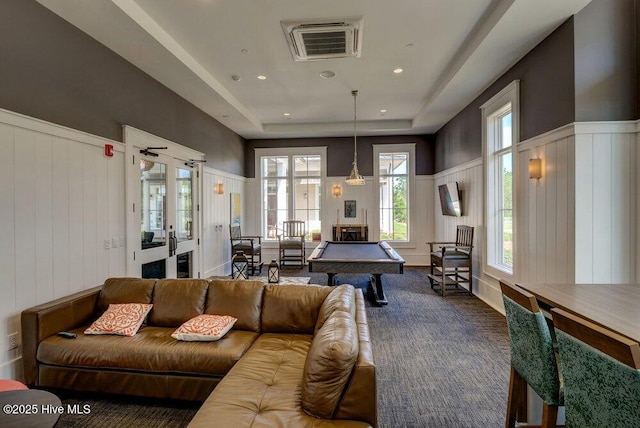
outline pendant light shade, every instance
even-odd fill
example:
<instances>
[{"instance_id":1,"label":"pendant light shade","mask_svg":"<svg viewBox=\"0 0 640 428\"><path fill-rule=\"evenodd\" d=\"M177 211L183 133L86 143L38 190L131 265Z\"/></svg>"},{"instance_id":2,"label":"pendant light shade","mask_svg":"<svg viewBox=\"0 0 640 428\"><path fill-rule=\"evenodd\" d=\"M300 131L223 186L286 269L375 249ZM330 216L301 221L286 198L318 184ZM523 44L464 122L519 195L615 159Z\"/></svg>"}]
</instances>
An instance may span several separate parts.
<instances>
[{"instance_id":1,"label":"pendant light shade","mask_svg":"<svg viewBox=\"0 0 640 428\"><path fill-rule=\"evenodd\" d=\"M356 101L358 93L358 90L353 90L352 94L354 101L354 159L352 165L352 169L350 174L348 178L346 178L345 182L350 185L364 185L365 181L363 176L359 174L357 164L357 105Z\"/></svg>"}]
</instances>

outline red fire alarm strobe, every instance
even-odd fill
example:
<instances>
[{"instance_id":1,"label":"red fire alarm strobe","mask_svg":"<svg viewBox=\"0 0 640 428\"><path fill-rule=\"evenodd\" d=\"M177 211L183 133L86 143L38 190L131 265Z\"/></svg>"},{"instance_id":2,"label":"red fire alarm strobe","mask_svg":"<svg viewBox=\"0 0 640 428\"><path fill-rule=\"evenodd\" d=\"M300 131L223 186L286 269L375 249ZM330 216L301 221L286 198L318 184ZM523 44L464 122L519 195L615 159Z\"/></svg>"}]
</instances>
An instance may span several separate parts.
<instances>
[{"instance_id":1,"label":"red fire alarm strobe","mask_svg":"<svg viewBox=\"0 0 640 428\"><path fill-rule=\"evenodd\" d=\"M113 157L113 150L114 146L110 144L105 144L104 149L104 155L107 157Z\"/></svg>"}]
</instances>

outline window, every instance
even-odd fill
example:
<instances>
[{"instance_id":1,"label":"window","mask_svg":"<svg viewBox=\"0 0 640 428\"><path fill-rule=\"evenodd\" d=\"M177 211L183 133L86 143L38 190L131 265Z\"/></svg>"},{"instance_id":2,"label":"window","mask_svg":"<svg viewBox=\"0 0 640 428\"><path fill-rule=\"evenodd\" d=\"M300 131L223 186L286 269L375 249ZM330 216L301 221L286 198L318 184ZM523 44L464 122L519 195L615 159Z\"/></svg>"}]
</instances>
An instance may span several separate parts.
<instances>
[{"instance_id":1,"label":"window","mask_svg":"<svg viewBox=\"0 0 640 428\"><path fill-rule=\"evenodd\" d=\"M515 81L488 102L482 106L486 188L486 215L487 223L486 256L485 269L499 276L504 273L513 275L515 258L514 251L515 222L513 201L514 197L514 147L519 135L518 128L518 82Z\"/></svg>"},{"instance_id":2,"label":"window","mask_svg":"<svg viewBox=\"0 0 640 428\"><path fill-rule=\"evenodd\" d=\"M256 149L256 157L261 179L261 189L262 235L264 239L277 239L277 235L282 232L282 223L286 220L304 220L307 237L311 240L311 234L321 232L321 212L322 186L325 175L325 147L301 149Z\"/></svg>"},{"instance_id":3,"label":"window","mask_svg":"<svg viewBox=\"0 0 640 428\"><path fill-rule=\"evenodd\" d=\"M411 237L410 216L410 201L415 173L412 168L415 150L415 144L404 145L374 145L375 165L379 186L378 209L380 239L399 242L409 242Z\"/></svg>"}]
</instances>

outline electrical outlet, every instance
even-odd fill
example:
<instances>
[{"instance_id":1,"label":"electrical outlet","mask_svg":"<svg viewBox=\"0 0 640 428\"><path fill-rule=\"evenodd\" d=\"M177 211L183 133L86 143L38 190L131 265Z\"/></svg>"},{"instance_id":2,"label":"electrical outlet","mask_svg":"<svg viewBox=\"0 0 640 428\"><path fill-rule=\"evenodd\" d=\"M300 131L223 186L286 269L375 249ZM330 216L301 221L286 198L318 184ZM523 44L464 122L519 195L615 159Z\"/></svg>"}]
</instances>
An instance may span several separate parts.
<instances>
[{"instance_id":1,"label":"electrical outlet","mask_svg":"<svg viewBox=\"0 0 640 428\"><path fill-rule=\"evenodd\" d=\"M18 348L18 333L16 332L13 333L8 335L8 351Z\"/></svg>"},{"instance_id":2,"label":"electrical outlet","mask_svg":"<svg viewBox=\"0 0 640 428\"><path fill-rule=\"evenodd\" d=\"M117 237L112 237L111 242L111 247L114 248L118 248L118 245L119 241Z\"/></svg>"},{"instance_id":3,"label":"electrical outlet","mask_svg":"<svg viewBox=\"0 0 640 428\"><path fill-rule=\"evenodd\" d=\"M111 240L109 239L105 239L104 242L104 248L105 250L109 250L111 247Z\"/></svg>"}]
</instances>

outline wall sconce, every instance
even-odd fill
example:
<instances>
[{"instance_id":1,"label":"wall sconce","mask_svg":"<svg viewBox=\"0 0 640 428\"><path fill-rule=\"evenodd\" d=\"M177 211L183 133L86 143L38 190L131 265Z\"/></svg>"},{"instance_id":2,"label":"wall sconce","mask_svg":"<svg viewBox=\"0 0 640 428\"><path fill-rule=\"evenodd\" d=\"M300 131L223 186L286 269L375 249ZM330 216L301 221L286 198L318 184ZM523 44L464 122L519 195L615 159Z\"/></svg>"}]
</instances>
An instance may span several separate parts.
<instances>
[{"instance_id":1,"label":"wall sconce","mask_svg":"<svg viewBox=\"0 0 640 428\"><path fill-rule=\"evenodd\" d=\"M528 167L530 179L540 179L542 176L542 163L540 158L535 158L533 159L529 159L529 162Z\"/></svg>"},{"instance_id":2,"label":"wall sconce","mask_svg":"<svg viewBox=\"0 0 640 428\"><path fill-rule=\"evenodd\" d=\"M224 183L218 183L214 185L214 190L216 194L220 195L224 194Z\"/></svg>"},{"instance_id":3,"label":"wall sconce","mask_svg":"<svg viewBox=\"0 0 640 428\"><path fill-rule=\"evenodd\" d=\"M337 184L334 184L332 188L332 195L337 198L341 196L342 194L342 189L341 185Z\"/></svg>"}]
</instances>

